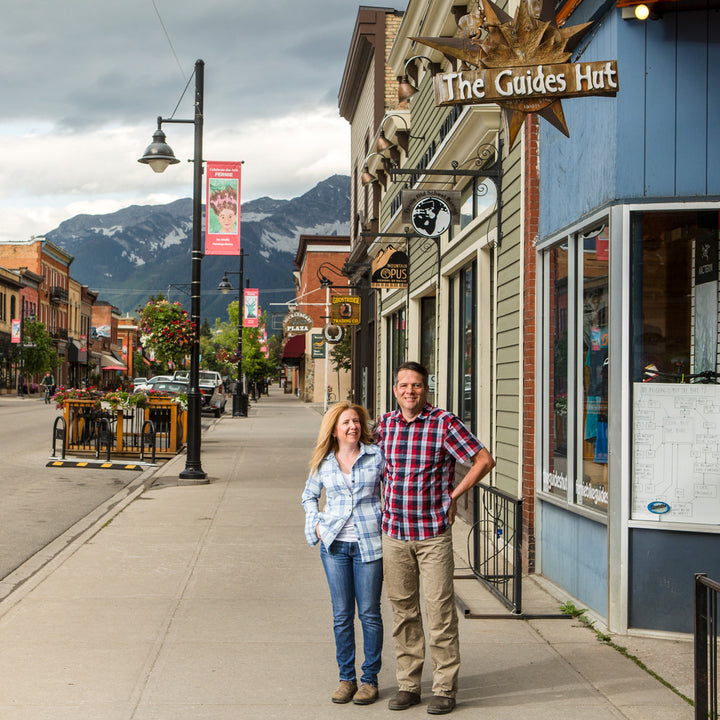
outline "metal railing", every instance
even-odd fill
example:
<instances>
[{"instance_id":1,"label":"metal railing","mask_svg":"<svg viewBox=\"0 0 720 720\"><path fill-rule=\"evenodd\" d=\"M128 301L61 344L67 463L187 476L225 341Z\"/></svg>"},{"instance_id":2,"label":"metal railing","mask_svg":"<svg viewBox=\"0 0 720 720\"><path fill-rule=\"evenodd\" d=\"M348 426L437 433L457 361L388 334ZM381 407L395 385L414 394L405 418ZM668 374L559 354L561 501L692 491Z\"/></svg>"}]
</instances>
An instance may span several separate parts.
<instances>
[{"instance_id":1,"label":"metal railing","mask_svg":"<svg viewBox=\"0 0 720 720\"><path fill-rule=\"evenodd\" d=\"M694 577L695 617L694 629L695 683L695 720L718 720L718 671L717 658L718 636L718 592L720 592L720 583L710 579L703 573L697 573Z\"/></svg>"},{"instance_id":2,"label":"metal railing","mask_svg":"<svg viewBox=\"0 0 720 720\"><path fill-rule=\"evenodd\" d=\"M499 489L481 483L476 486L477 490L472 530L468 538L468 551L474 575L515 614L522 614L522 501Z\"/></svg>"}]
</instances>

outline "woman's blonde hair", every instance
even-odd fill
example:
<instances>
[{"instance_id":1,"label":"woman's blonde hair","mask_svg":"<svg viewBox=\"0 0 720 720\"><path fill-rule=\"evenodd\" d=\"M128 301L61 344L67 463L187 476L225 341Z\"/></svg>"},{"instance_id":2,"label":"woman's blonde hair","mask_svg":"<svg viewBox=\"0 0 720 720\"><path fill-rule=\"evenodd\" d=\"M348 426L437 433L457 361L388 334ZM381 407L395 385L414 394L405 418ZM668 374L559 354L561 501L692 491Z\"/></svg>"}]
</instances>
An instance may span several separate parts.
<instances>
[{"instance_id":1,"label":"woman's blonde hair","mask_svg":"<svg viewBox=\"0 0 720 720\"><path fill-rule=\"evenodd\" d=\"M310 470L311 474L315 473L323 459L331 452L335 452L339 448L337 439L333 434L342 413L347 410L354 410L358 415L361 425L360 441L365 444L372 444L374 440L369 428L369 415L366 409L349 401L342 401L331 406L323 418L313 454L310 463Z\"/></svg>"}]
</instances>

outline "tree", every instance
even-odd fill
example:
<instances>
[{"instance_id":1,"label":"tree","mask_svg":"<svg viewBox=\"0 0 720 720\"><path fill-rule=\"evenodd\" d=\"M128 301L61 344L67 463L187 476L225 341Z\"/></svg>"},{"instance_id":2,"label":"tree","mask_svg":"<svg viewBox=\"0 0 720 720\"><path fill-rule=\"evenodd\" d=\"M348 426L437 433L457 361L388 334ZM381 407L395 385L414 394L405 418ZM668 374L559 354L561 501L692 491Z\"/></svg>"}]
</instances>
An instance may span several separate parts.
<instances>
[{"instance_id":1,"label":"tree","mask_svg":"<svg viewBox=\"0 0 720 720\"><path fill-rule=\"evenodd\" d=\"M340 371L349 372L352 367L352 345L350 332L346 332L341 341L333 346L329 354L329 359L331 360L333 367L337 374L338 399L339 399L340 383Z\"/></svg>"},{"instance_id":2,"label":"tree","mask_svg":"<svg viewBox=\"0 0 720 720\"><path fill-rule=\"evenodd\" d=\"M43 374L56 368L58 364L58 358L54 343L42 322L25 319L23 330L23 363L24 373L30 376Z\"/></svg>"}]
</instances>

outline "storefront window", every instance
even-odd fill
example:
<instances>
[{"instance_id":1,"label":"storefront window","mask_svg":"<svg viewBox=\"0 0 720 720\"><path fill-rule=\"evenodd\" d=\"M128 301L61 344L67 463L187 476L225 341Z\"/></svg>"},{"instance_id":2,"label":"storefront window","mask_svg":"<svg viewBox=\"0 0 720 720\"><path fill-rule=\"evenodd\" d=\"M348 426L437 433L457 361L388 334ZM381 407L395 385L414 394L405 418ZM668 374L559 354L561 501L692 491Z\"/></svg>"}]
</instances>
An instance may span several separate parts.
<instances>
[{"instance_id":1,"label":"storefront window","mask_svg":"<svg viewBox=\"0 0 720 720\"><path fill-rule=\"evenodd\" d=\"M435 342L436 334L436 307L435 296L425 297L421 299L421 328L420 361L423 366L428 370L430 390L428 400L431 404L436 404L435 398L436 394Z\"/></svg>"},{"instance_id":2,"label":"storefront window","mask_svg":"<svg viewBox=\"0 0 720 720\"><path fill-rule=\"evenodd\" d=\"M544 398L542 491L569 503L606 513L608 506L608 453L609 297L609 230L604 224L571 236L544 253L544 320L542 342L547 351L544 363Z\"/></svg>"},{"instance_id":3,"label":"storefront window","mask_svg":"<svg viewBox=\"0 0 720 720\"><path fill-rule=\"evenodd\" d=\"M609 311L608 231L606 228L582 237L583 307L582 313L583 337L582 399L583 439L582 476L576 484L577 503L597 509L607 510L608 489L608 400L609 334L608 329Z\"/></svg>"},{"instance_id":4,"label":"storefront window","mask_svg":"<svg viewBox=\"0 0 720 720\"><path fill-rule=\"evenodd\" d=\"M475 421L476 365L474 351L476 340L475 318L476 314L476 294L475 289L476 267L474 262L462 270L459 275L460 299L460 332L459 343L462 372L461 378L462 384L460 395L461 403L459 417L474 431Z\"/></svg>"},{"instance_id":5,"label":"storefront window","mask_svg":"<svg viewBox=\"0 0 720 720\"><path fill-rule=\"evenodd\" d=\"M387 387L387 408L395 408L395 401L392 389L394 369L400 365L405 359L405 347L406 343L405 336L405 308L402 309L389 316L387 320L388 356L388 363L387 374L388 378Z\"/></svg>"},{"instance_id":6,"label":"storefront window","mask_svg":"<svg viewBox=\"0 0 720 720\"><path fill-rule=\"evenodd\" d=\"M545 384L548 394L546 405L546 426L547 448L543 471L543 491L567 498L568 476L568 321L569 314L568 289L568 246L557 246L545 254L547 295L548 308L546 314L547 322L545 330L546 336L544 346L549 349L546 372L548 380Z\"/></svg>"},{"instance_id":7,"label":"storefront window","mask_svg":"<svg viewBox=\"0 0 720 720\"><path fill-rule=\"evenodd\" d=\"M490 208L494 207L497 197L495 184L490 180L478 178L472 178L461 194L460 227L464 228Z\"/></svg>"},{"instance_id":8,"label":"storefront window","mask_svg":"<svg viewBox=\"0 0 720 720\"><path fill-rule=\"evenodd\" d=\"M717 525L720 512L715 434L720 422L720 387L718 383L718 266L719 221L717 210L634 212L630 214L632 277L631 321L632 423L632 519L639 520Z\"/></svg>"}]
</instances>

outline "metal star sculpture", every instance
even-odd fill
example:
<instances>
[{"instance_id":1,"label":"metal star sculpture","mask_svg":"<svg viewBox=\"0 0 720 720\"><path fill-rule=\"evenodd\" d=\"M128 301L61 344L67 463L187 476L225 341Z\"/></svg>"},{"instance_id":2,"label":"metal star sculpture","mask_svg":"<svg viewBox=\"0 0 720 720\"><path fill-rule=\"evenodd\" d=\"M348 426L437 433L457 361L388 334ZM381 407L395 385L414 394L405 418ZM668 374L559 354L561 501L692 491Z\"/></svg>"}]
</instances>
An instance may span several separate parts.
<instances>
[{"instance_id":1,"label":"metal star sculpture","mask_svg":"<svg viewBox=\"0 0 720 720\"><path fill-rule=\"evenodd\" d=\"M483 0L481 9L460 19L461 37L417 38L412 39L477 68L502 68L547 65L566 63L570 60L573 50L592 24L588 23L561 29L557 27L553 0L521 0L513 18L490 0ZM508 131L510 147L512 146L528 114L537 113L567 136L569 135L560 99L554 98L503 99L497 102L502 108Z\"/></svg>"}]
</instances>

